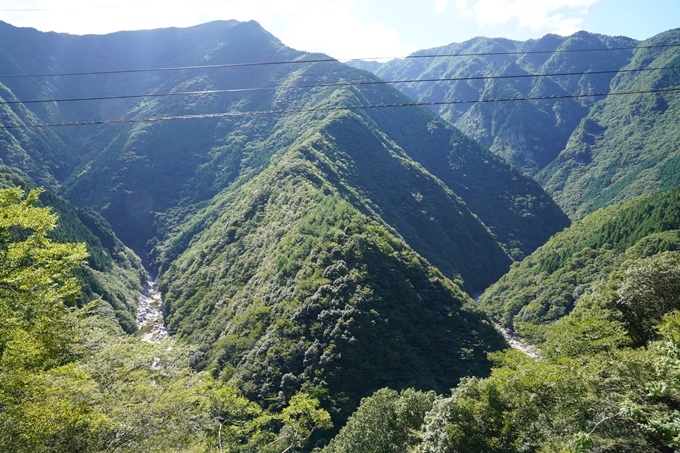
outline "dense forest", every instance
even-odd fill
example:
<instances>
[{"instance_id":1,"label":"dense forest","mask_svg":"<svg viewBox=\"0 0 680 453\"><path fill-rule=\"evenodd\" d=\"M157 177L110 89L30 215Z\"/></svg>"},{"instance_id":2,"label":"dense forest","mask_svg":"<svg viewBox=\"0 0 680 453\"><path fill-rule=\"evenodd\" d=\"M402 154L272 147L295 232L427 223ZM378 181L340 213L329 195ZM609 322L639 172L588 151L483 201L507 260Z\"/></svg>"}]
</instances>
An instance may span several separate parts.
<instances>
[{"instance_id":1,"label":"dense forest","mask_svg":"<svg viewBox=\"0 0 680 453\"><path fill-rule=\"evenodd\" d=\"M8 76L0 89L0 450L16 452L132 451L187 452L665 452L680 449L680 190L675 169L677 132L677 29L642 41L583 32L523 42L482 38L416 53L419 58L343 64L328 57L290 49L255 22L226 21L192 27L82 36L40 32L0 23L1 67ZM167 338L145 336L140 310L153 278ZM414 100L544 97L529 101L386 108ZM629 96L588 96L617 91L637 91ZM476 54L447 60L443 54Z\"/></svg>"}]
</instances>

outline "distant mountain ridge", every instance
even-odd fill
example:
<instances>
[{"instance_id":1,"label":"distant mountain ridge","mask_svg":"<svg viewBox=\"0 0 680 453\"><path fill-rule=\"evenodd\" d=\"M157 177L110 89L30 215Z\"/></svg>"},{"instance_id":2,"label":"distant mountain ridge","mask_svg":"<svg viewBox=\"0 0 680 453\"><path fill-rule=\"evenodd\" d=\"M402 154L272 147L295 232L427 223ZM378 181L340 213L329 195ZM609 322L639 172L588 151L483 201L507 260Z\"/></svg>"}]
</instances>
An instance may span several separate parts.
<instances>
[{"instance_id":1,"label":"distant mountain ridge","mask_svg":"<svg viewBox=\"0 0 680 453\"><path fill-rule=\"evenodd\" d=\"M372 62L349 62L350 65L371 70L386 80L403 80L461 78L470 80L402 83L395 86L414 99L425 102L463 101L464 103L432 107L443 117L514 165L532 174L572 218L580 218L599 207L628 200L638 195L666 190L679 184L677 159L677 93L658 91L680 87L677 67L680 29L665 32L644 41L579 32L567 37L548 35L540 39L522 42L503 39L475 38L466 42L415 52L414 56L435 55L439 57L394 60L383 64ZM566 98L515 102L465 103L466 100L574 96L591 93L651 91L623 96ZM573 76L523 77L532 74L569 74Z\"/></svg>"},{"instance_id":2,"label":"distant mountain ridge","mask_svg":"<svg viewBox=\"0 0 680 453\"><path fill-rule=\"evenodd\" d=\"M677 91L665 92L661 91L623 96L611 96L598 102L574 131L566 147L553 162L538 174L537 178L568 214L578 219L600 207L629 200L639 195L667 190L680 184L680 132L678 126L680 119L680 96ZM611 82L612 91L644 91L680 88L680 28L657 35L643 42L625 69L648 68L669 68L642 72L621 72Z\"/></svg>"},{"instance_id":3,"label":"distant mountain ridge","mask_svg":"<svg viewBox=\"0 0 680 453\"><path fill-rule=\"evenodd\" d=\"M594 71L617 71L630 61L637 41L623 37L612 37L585 32L579 32L567 37L548 35L536 40L516 41L500 38L474 38L468 41L416 52L413 56L440 55L436 57L393 60L378 66L365 66L387 81L450 78L473 78L469 80L430 82L413 82L399 84L395 86L414 99L426 102L557 96L609 92L609 83L616 73L608 74L525 78L530 74L552 74ZM565 146L570 135L595 102L596 98L580 98L485 104L469 103L442 105L433 107L441 116L512 164L533 175L551 162ZM624 48L599 52L594 50ZM348 62L360 67L363 63ZM467 58L461 54L474 54Z\"/></svg>"},{"instance_id":4,"label":"distant mountain ridge","mask_svg":"<svg viewBox=\"0 0 680 453\"><path fill-rule=\"evenodd\" d=\"M257 172L270 159L271 151L252 153L277 124L275 118L256 116L251 118L194 121L189 128L176 127L181 123L57 128L61 145L71 156L61 163L59 178L52 186L60 185L64 194L75 203L99 208L124 241L141 251L154 234L155 215L178 205L187 206L210 198L245 173ZM7 71L15 73L69 73L117 69L202 65L206 63L280 61L309 58L304 54L285 47L257 24L232 22L212 23L187 29L172 29L81 37L19 29L6 25L0 27L0 34L21 45L1 51L0 59ZM467 174L465 166L472 165L481 149L461 138L456 141L472 148L473 155L457 154L460 162L448 163L444 154L428 152L431 147L449 147L447 136L432 131L426 144L393 127L389 134L394 142L452 188L491 229L508 251L516 248L520 254L529 252L540 244L541 239L566 225L565 219L533 183L499 166L492 177ZM77 97L86 94L99 96L213 88L243 88L249 85L267 86L284 81L290 85L301 81L297 71L307 65L285 66L256 67L59 77L38 83L34 78L12 78L10 89L23 99L53 96L57 98ZM194 97L35 104L27 105L42 121L60 121L68 119L95 120L116 117L116 112L124 112L131 117L142 117L235 110L266 110L278 106L305 105L311 94L288 89L275 91ZM408 117L400 112L377 112L371 116L385 129L397 115ZM511 200L529 193L543 201L531 207L521 200L518 204ZM337 65L332 70L345 72L345 78L365 79L366 75ZM283 133L276 147L284 146L299 132ZM227 140L213 133L214 127L233 131ZM322 65L307 77L329 77ZM183 153L187 148L211 150L211 154ZM375 89L379 96L396 96L392 90ZM513 220L493 218L501 214L515 216ZM21 61L21 55L32 54L35 60ZM351 100L361 104L366 99L360 95ZM500 175L512 175L503 183L498 181ZM18 163L17 168L32 167L31 163ZM504 184L518 184L508 193ZM255 135L247 128L257 123ZM538 214L542 208L551 210L550 214ZM499 161L483 157L492 166ZM100 170L108 169L102 180ZM65 55L57 60L51 54ZM54 62L40 68L44 61ZM73 47L70 53L60 49Z\"/></svg>"}]
</instances>

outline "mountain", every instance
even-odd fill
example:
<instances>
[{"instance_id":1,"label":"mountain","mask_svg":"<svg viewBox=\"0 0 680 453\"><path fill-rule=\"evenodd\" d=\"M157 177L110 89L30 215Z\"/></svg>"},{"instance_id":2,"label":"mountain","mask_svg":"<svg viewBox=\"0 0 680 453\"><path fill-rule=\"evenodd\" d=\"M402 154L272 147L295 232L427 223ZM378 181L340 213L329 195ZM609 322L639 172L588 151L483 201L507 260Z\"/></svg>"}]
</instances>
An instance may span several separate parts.
<instances>
[{"instance_id":1,"label":"mountain","mask_svg":"<svg viewBox=\"0 0 680 453\"><path fill-rule=\"evenodd\" d=\"M630 62L636 41L625 37L611 37L582 31L566 37L549 34L538 40L516 41L500 38L476 38L463 42L416 52L409 58L393 60L378 66L367 62L348 62L357 67L370 70L386 81L409 81L394 85L413 99L424 102L445 102L431 107L437 113L511 164L531 174L535 174L551 162L564 148L572 132L597 99L587 98L484 103L468 102L478 100L578 95L589 93L605 93L609 91L609 84L618 70ZM580 73L588 71L614 71L605 74L543 77L527 77L531 74L551 74ZM460 79L422 82L434 79ZM619 49L623 50L597 51L597 49Z\"/></svg>"},{"instance_id":2,"label":"mountain","mask_svg":"<svg viewBox=\"0 0 680 453\"><path fill-rule=\"evenodd\" d=\"M614 273L609 281L580 298L572 312L550 325L534 326L532 338L539 346L531 356L513 348L492 355L494 366L488 378L466 378L447 396L407 389L400 392L383 388L364 400L343 428L322 451L328 453L413 451L421 453L446 452L591 451L670 452L678 449L678 370L680 322L680 251L668 251L645 257L633 258L625 271Z\"/></svg>"},{"instance_id":3,"label":"mountain","mask_svg":"<svg viewBox=\"0 0 680 453\"><path fill-rule=\"evenodd\" d=\"M383 85L346 85L347 81L380 82L376 76L334 61L311 62L329 57L290 50L254 22L228 21L194 27L77 37L0 25L0 36L12 45L0 51L0 62L7 74L88 74L7 78L4 98L24 100L116 97L89 101L6 104L16 117L26 108L27 122L95 122L126 119L129 123L45 128L67 155L60 173L49 171L56 192L77 206L100 212L123 243L137 251L158 274L167 326L176 337L195 346L190 365L236 383L247 396L280 409L298 388L319 398L337 422L342 420L372 391L385 385L446 391L467 375L484 375L490 368L486 353L505 347L505 342L465 292L476 295L506 272L513 260L529 253L570 222L540 186L425 108L357 108L409 102L401 92ZM38 146L27 147L31 160L9 162L31 176L33 162L53 162ZM144 69L182 67L181 71ZM201 95L180 93L213 89Z\"/></svg>"},{"instance_id":4,"label":"mountain","mask_svg":"<svg viewBox=\"0 0 680 453\"><path fill-rule=\"evenodd\" d=\"M29 177L38 185L56 190L59 184L59 179L65 178L74 165L74 161L72 153L56 133L50 129L16 129L0 129L0 158L4 164L10 167L14 173ZM18 102L16 96L4 85L0 84L0 113L4 124L34 124L39 123L40 119L22 104L8 104L8 102Z\"/></svg>"},{"instance_id":5,"label":"mountain","mask_svg":"<svg viewBox=\"0 0 680 453\"><path fill-rule=\"evenodd\" d=\"M163 213L178 206L188 206L205 201L245 173L252 175L268 163L273 152L288 145L303 128L282 131L279 118L260 115L176 123L58 128L56 132L76 157L69 176L59 179L65 196L77 204L100 210L124 242L142 254L148 241L156 236L155 213ZM320 80L378 81L374 77L338 64L320 63L97 75L98 84L92 82L94 76L74 76L49 79L41 86L32 78L8 79L14 94L21 98L102 96L209 89L272 88L264 91L151 98L27 105L45 121L86 120L97 121L119 111L136 118L251 110L266 111L283 107L312 107L317 100L342 88L310 89L273 88L287 84L311 84ZM370 111L370 118L402 151L449 186L489 227L507 251L517 257L530 252L554 232L567 225L567 220L534 182L521 176L451 128L436 126L436 118L417 109L405 114L394 109L390 112ZM71 73L128 68L161 67L319 58L289 49L255 23L227 22L188 28L81 37L47 34L5 26L4 33L21 42L20 51L30 44L36 61L17 63L23 57L12 49L6 49L3 62L16 73ZM357 105L367 102L403 102L403 98L387 87L364 87L352 101ZM430 246L434 254L412 244L418 252L442 267L450 277L454 267L435 256L438 248ZM50 55L67 47L73 50L56 64L39 67L40 61L50 61ZM410 134L412 116L418 116L418 129L435 120L427 134ZM270 144L262 151L259 144L278 134L282 139ZM435 152L431 149L450 149L453 153Z\"/></svg>"},{"instance_id":6,"label":"mountain","mask_svg":"<svg viewBox=\"0 0 680 453\"><path fill-rule=\"evenodd\" d=\"M678 129L680 98L676 92L655 92L608 97L595 104L573 133L566 147L555 160L537 175L537 179L571 217L579 218L599 207L628 200L638 195L666 190L679 184L680 155L677 144L680 138ZM676 29L658 35L641 43L629 63L623 69L639 69L668 68L641 72L621 72L611 82L612 91L639 91L660 90L680 87L680 48L680 30Z\"/></svg>"},{"instance_id":7,"label":"mountain","mask_svg":"<svg viewBox=\"0 0 680 453\"><path fill-rule=\"evenodd\" d=\"M660 194L641 196L626 203L599 209L552 238L543 246L512 269L480 297L480 304L492 317L508 327L513 328L519 323L544 324L556 321L569 313L581 297L596 290L619 272L626 270L634 260L655 255L662 252L680 250L680 187Z\"/></svg>"},{"instance_id":8,"label":"mountain","mask_svg":"<svg viewBox=\"0 0 680 453\"><path fill-rule=\"evenodd\" d=\"M26 320L4 337L0 360L3 445L13 451L189 450L280 451L320 447L338 431L326 451L363 451L367 442L388 451L663 451L678 447L678 360L680 272L680 188L601 209L568 228L569 219L535 181L427 109L391 106L410 102L404 94L381 84L352 85L346 81L380 82L371 73L288 48L254 22L229 21L195 27L79 37L0 25L3 72L2 107L0 182L7 185L46 185L42 201L62 215L54 240L85 242L91 259L79 276L85 289L79 304L101 297L105 318L76 316L63 307L59 286L44 278L40 294L58 294L44 305L31 291L5 315L6 321L16 312ZM104 332L113 320L128 331L143 269L127 245L132 246L158 274L166 325L173 337L155 345ZM540 343L540 360L510 349L483 309L497 321ZM610 39L582 33L563 42L597 44ZM35 307L59 316L33 326L29 322ZM476 304L471 299L509 270ZM52 122L101 124L42 127ZM37 263L23 263L22 273Z\"/></svg>"}]
</instances>

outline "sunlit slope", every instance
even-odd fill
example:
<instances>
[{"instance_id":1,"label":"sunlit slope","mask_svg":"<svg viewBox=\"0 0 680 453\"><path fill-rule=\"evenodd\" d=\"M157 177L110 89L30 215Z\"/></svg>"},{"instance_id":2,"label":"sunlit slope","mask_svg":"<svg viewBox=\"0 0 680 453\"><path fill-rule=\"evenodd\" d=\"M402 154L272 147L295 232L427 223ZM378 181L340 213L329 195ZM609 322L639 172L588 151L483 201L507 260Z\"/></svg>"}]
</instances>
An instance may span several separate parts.
<instances>
[{"instance_id":1,"label":"sunlit slope","mask_svg":"<svg viewBox=\"0 0 680 453\"><path fill-rule=\"evenodd\" d=\"M51 97L223 90L233 91L126 99L120 114L109 101L65 102L34 109L41 121L98 121L112 118L138 120L191 116L168 120L57 129L76 159L68 176L60 180L62 194L78 206L89 206L103 215L123 242L146 256L160 275L167 325L174 334L197 347L191 366L210 369L216 376L235 377L246 394L269 401L303 387L319 397L342 418L365 396L380 386L432 388L445 391L466 375L484 375L489 369L486 353L504 346L503 340L465 293L478 294L507 271L513 258L518 259L568 224L568 219L536 183L425 108L375 107L409 102L405 95L387 85L346 85L358 81L380 81L373 75L336 62L311 62L328 57L290 50L255 23L219 22L197 27L83 37L33 34L26 44L57 39L103 72L122 67L157 67L291 61L296 63L97 75L97 88L65 76L49 78ZM84 63L69 53L58 68L20 66L21 71L84 71ZM30 92L31 84L21 79L12 90ZM55 43L37 49L45 56L54 54Z\"/></svg>"},{"instance_id":2,"label":"sunlit slope","mask_svg":"<svg viewBox=\"0 0 680 453\"><path fill-rule=\"evenodd\" d=\"M578 218L599 207L628 200L640 194L660 192L680 184L680 157L678 145L680 141L680 96L677 92L653 93L609 97L597 103L572 135L564 151L536 177L570 216ZM680 31L673 30L644 41L640 46L677 45L673 47L638 49L625 69L640 68L672 68L659 71L619 74L611 82L612 91L637 91L658 90L680 86L680 69L671 69L680 65Z\"/></svg>"}]
</instances>

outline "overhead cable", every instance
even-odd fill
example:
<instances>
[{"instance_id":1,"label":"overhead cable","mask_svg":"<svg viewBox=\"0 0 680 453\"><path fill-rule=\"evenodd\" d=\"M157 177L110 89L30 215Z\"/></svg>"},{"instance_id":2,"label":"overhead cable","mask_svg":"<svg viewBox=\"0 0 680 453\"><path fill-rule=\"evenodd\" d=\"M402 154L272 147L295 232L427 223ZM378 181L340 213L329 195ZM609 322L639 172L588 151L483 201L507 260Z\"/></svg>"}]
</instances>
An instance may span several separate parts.
<instances>
[{"instance_id":1,"label":"overhead cable","mask_svg":"<svg viewBox=\"0 0 680 453\"><path fill-rule=\"evenodd\" d=\"M293 64L301 64L331 62L347 62L355 60L381 60L404 59L437 58L445 58L479 56L526 55L534 54L592 52L626 50L659 48L680 47L680 43L659 45L618 47L614 48L576 49L529 51L489 52L449 54L431 54L384 57L369 57L338 60L334 58L306 59L266 62L254 62L230 63L211 65L193 65L185 66L130 69L99 71L55 73L31 74L0 74L0 79L17 78L32 78L78 76L103 75L171 71L228 68L236 68L262 66L269 66Z\"/></svg>"},{"instance_id":2,"label":"overhead cable","mask_svg":"<svg viewBox=\"0 0 680 453\"><path fill-rule=\"evenodd\" d=\"M381 80L344 82L302 85L282 85L271 87L261 87L226 89L215 89L191 91L180 91L164 93L85 97L75 98L30 100L0 100L0 105L47 103L61 103L68 102L113 100L143 98L153 98L177 96L185 96L251 92L258 91L274 91L292 89L304 89L374 85L410 83L426 83L504 79L527 78L556 77L584 75L597 75L654 71L673 69L680 69L680 65L671 67L655 68L623 69L618 70L531 74L492 76L480 76L398 80L389 81Z\"/></svg>"},{"instance_id":3,"label":"overhead cable","mask_svg":"<svg viewBox=\"0 0 680 453\"><path fill-rule=\"evenodd\" d=\"M161 2L152 3L124 4L112 5L103 5L99 6L95 5L54 8L28 8L6 9L0 9L0 12L34 12L57 11L82 10L105 9L130 8L153 6L158 6ZM214 2L219 0L192 0L193 3L200 2L202 3L207 2Z\"/></svg>"},{"instance_id":4,"label":"overhead cable","mask_svg":"<svg viewBox=\"0 0 680 453\"><path fill-rule=\"evenodd\" d=\"M349 106L336 106L270 110L262 111L232 112L171 116L109 120L102 120L78 122L8 125L0 125L0 129L50 128L55 127L137 123L144 123L166 121L196 119L212 119L219 118L298 113L325 112L400 107L431 106L444 105L524 101L553 100L574 98L601 97L623 95L680 92L680 86L662 89L620 91L616 92L569 95L484 99L449 101L415 102L383 104L376 104Z\"/></svg>"}]
</instances>

